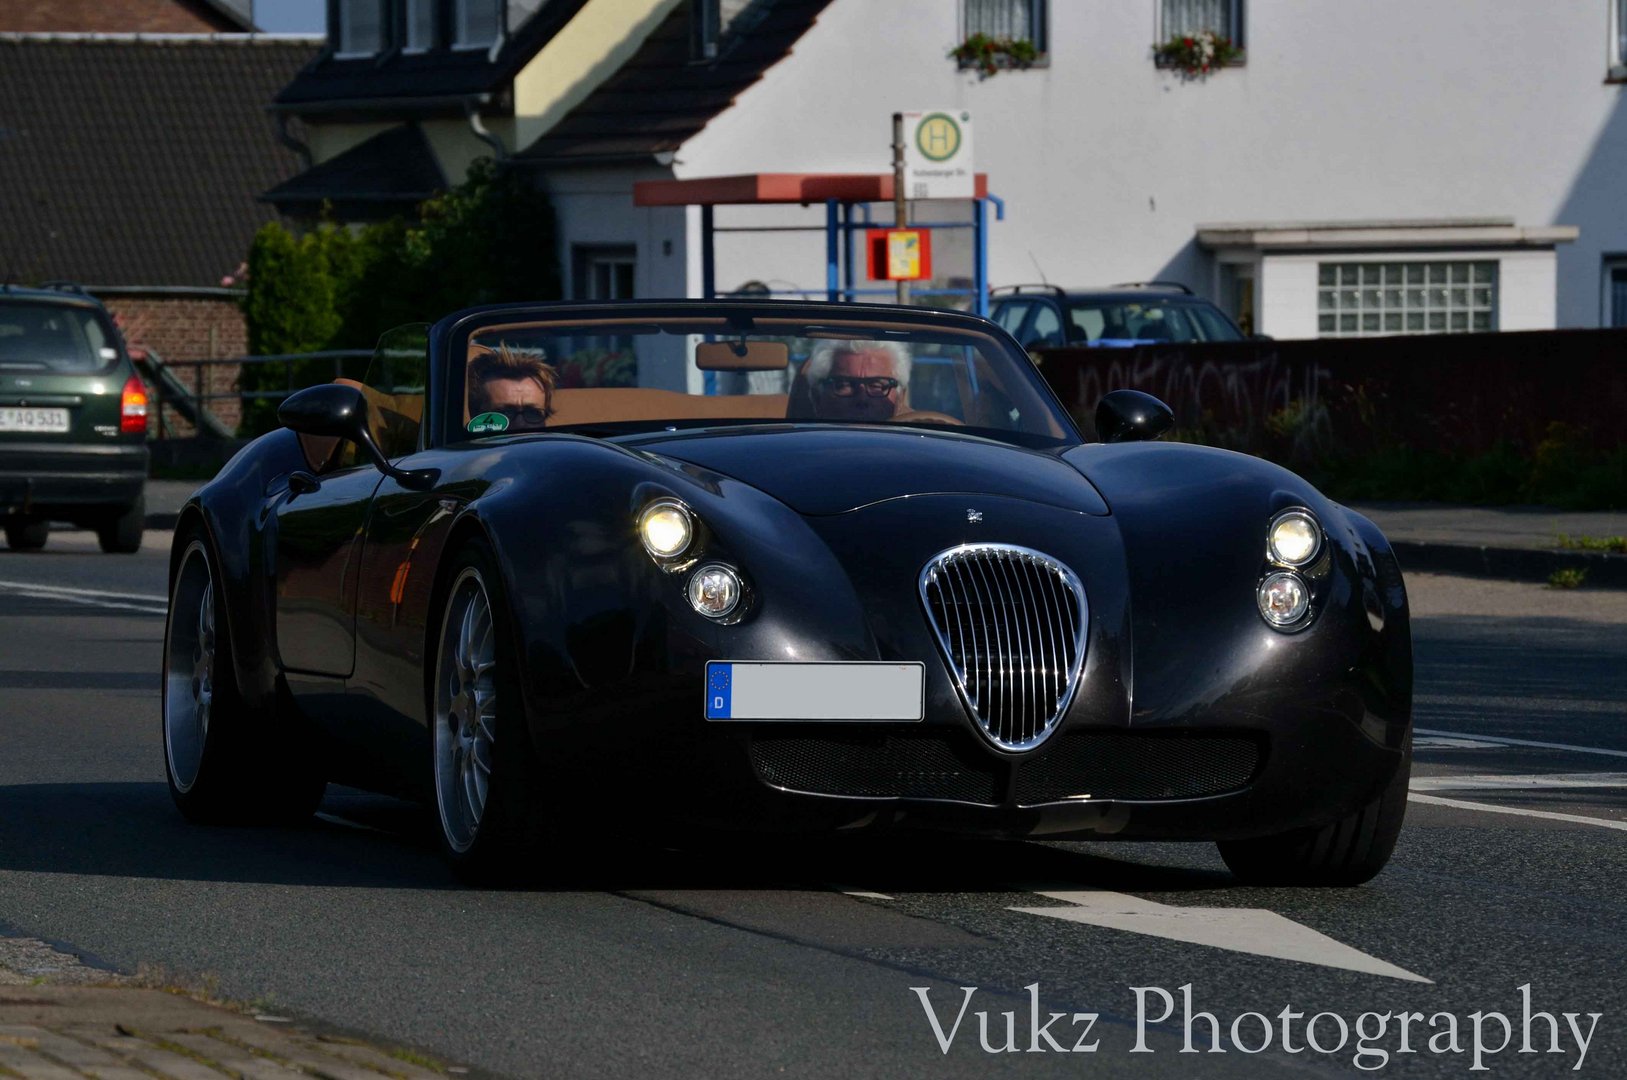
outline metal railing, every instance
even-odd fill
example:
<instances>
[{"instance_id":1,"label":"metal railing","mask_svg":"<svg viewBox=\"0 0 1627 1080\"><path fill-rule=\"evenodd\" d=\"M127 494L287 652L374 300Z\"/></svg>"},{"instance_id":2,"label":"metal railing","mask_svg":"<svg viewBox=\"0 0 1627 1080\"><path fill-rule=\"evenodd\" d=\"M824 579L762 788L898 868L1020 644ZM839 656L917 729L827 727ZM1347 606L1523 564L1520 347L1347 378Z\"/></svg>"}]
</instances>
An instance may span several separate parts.
<instances>
[{"instance_id":1,"label":"metal railing","mask_svg":"<svg viewBox=\"0 0 1627 1080\"><path fill-rule=\"evenodd\" d=\"M236 429L220 419L211 403L230 399L245 403L257 400L280 400L312 383L308 377L296 377L297 365L312 361L332 361L332 378L361 377L374 351L361 349L319 351L306 353L173 360L166 360L148 346L131 349L153 385L158 423L157 438L173 437L165 411L166 405L190 423L198 433L221 438L235 437ZM284 386L271 389L244 389L240 386L215 390L208 369L224 366L242 368L278 364L284 367Z\"/></svg>"}]
</instances>

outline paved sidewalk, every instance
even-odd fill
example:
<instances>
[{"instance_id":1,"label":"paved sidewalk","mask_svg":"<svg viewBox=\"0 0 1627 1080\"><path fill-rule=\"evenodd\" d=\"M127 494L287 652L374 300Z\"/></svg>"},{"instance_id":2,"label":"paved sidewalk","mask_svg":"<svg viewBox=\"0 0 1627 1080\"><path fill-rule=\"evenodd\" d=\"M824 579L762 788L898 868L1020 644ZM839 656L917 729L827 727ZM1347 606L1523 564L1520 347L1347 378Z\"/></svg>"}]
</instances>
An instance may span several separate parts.
<instances>
[{"instance_id":1,"label":"paved sidewalk","mask_svg":"<svg viewBox=\"0 0 1627 1080\"><path fill-rule=\"evenodd\" d=\"M1392 542L1404 571L1416 570L1545 582L1558 570L1584 571L1584 585L1627 588L1627 554L1561 548L1561 537L1627 537L1627 513L1617 511L1595 512L1567 512L1548 507L1479 507L1421 503L1363 503L1352 507L1372 519Z\"/></svg>"},{"instance_id":2,"label":"paved sidewalk","mask_svg":"<svg viewBox=\"0 0 1627 1080\"><path fill-rule=\"evenodd\" d=\"M289 1080L312 1076L335 1080L446 1080L446 1073L468 1073L467 1069L445 1066L413 1051L390 1050L358 1040L311 1032L279 1015L234 1010L166 990L147 988L125 977L87 967L39 942L0 938L0 1076L37 1080Z\"/></svg>"}]
</instances>

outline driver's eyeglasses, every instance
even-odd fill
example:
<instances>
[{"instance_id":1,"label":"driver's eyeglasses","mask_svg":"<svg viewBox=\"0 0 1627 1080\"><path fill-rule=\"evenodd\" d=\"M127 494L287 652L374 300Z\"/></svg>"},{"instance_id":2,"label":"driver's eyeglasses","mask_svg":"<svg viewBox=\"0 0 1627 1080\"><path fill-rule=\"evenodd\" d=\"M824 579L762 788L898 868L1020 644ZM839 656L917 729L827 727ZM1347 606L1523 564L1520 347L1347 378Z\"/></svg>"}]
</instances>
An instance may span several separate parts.
<instances>
[{"instance_id":1,"label":"driver's eyeglasses","mask_svg":"<svg viewBox=\"0 0 1627 1080\"><path fill-rule=\"evenodd\" d=\"M864 393L871 397L883 397L890 393L901 385L899 379L888 377L827 376L821 380L821 385L827 392L840 397L852 397L862 388Z\"/></svg>"},{"instance_id":2,"label":"driver's eyeglasses","mask_svg":"<svg viewBox=\"0 0 1627 1080\"><path fill-rule=\"evenodd\" d=\"M541 426L555 413L552 408L538 408L534 406L515 407L511 406L498 406L490 410L505 416L513 424L521 424L527 426Z\"/></svg>"}]
</instances>

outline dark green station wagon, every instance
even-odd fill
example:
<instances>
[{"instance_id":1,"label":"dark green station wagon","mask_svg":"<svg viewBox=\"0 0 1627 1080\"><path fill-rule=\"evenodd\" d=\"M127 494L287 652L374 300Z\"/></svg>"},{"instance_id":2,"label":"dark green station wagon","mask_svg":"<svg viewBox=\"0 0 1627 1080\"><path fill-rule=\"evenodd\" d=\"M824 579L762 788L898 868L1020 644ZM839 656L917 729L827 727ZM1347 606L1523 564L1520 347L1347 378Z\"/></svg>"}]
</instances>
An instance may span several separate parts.
<instances>
[{"instance_id":1,"label":"dark green station wagon","mask_svg":"<svg viewBox=\"0 0 1627 1080\"><path fill-rule=\"evenodd\" d=\"M8 545L15 551L43 548L52 519L95 530L103 551L129 553L140 549L145 513L144 487L148 464L146 392L109 314L98 301L76 290L0 287L0 519Z\"/></svg>"}]
</instances>

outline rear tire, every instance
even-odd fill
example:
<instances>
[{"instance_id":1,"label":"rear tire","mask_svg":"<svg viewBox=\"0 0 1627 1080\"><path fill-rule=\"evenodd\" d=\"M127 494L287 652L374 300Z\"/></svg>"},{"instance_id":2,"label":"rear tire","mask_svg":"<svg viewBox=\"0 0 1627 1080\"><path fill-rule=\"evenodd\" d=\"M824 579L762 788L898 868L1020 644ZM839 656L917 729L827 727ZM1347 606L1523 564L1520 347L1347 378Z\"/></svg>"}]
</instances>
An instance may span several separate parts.
<instances>
[{"instance_id":1,"label":"rear tire","mask_svg":"<svg viewBox=\"0 0 1627 1080\"><path fill-rule=\"evenodd\" d=\"M518 654L501 579L491 547L482 539L467 542L452 559L439 608L438 632L430 643L435 662L427 689L427 712L431 721L431 762L439 845L458 877L472 885L511 885L536 879L543 869L547 835L543 771L528 738L519 687Z\"/></svg>"},{"instance_id":2,"label":"rear tire","mask_svg":"<svg viewBox=\"0 0 1627 1080\"><path fill-rule=\"evenodd\" d=\"M22 551L32 551L41 549L46 545L49 534L49 522L43 519L33 518L13 518L8 520L4 527L4 531L7 543L11 550Z\"/></svg>"},{"instance_id":3,"label":"rear tire","mask_svg":"<svg viewBox=\"0 0 1627 1080\"><path fill-rule=\"evenodd\" d=\"M1220 854L1236 877L1247 884L1309 886L1352 886L1362 884L1379 874L1390 858L1401 829L1405 812L1411 761L1411 741L1409 733L1397 772L1380 796L1357 811L1326 825L1263 838L1218 843Z\"/></svg>"},{"instance_id":4,"label":"rear tire","mask_svg":"<svg viewBox=\"0 0 1627 1080\"><path fill-rule=\"evenodd\" d=\"M141 547L145 522L145 500L143 494L130 506L96 528L97 538L103 553L128 554L138 552Z\"/></svg>"},{"instance_id":5,"label":"rear tire","mask_svg":"<svg viewBox=\"0 0 1627 1080\"><path fill-rule=\"evenodd\" d=\"M174 574L164 641L161 703L166 772L172 797L185 818L203 824L291 824L309 818L321 800L326 783L299 754L292 732L267 711L251 708L242 698L236 683L229 627L216 561L201 528L193 524L177 540L183 550Z\"/></svg>"}]
</instances>

